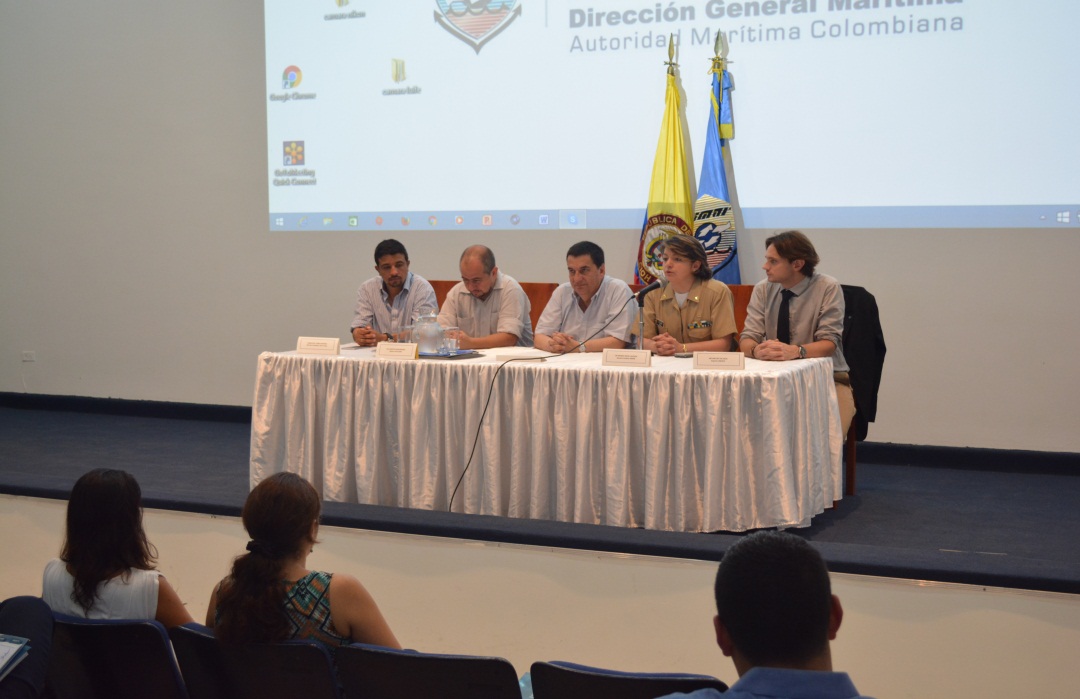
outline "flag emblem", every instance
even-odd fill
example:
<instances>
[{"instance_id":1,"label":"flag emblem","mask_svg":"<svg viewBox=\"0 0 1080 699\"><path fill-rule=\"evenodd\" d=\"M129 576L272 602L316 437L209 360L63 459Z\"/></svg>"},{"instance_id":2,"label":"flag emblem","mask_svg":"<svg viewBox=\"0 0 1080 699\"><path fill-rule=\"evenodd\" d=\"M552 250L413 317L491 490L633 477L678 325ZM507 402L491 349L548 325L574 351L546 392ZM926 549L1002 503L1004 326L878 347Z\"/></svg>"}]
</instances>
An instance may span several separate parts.
<instances>
[{"instance_id":1,"label":"flag emblem","mask_svg":"<svg viewBox=\"0 0 1080 699\"><path fill-rule=\"evenodd\" d=\"M509 26L521 13L522 9L517 0L436 0L437 9L434 14L435 21L453 35L472 47L478 54L482 47Z\"/></svg>"},{"instance_id":2,"label":"flag emblem","mask_svg":"<svg viewBox=\"0 0 1080 699\"><path fill-rule=\"evenodd\" d=\"M713 268L725 261L735 249L736 239L735 222L733 209L729 202L707 194L699 197L695 204L694 225L694 235L705 249L709 267Z\"/></svg>"},{"instance_id":3,"label":"flag emblem","mask_svg":"<svg viewBox=\"0 0 1080 699\"><path fill-rule=\"evenodd\" d=\"M661 277L662 263L659 252L660 245L667 239L676 235L693 235L689 224L676 215L667 213L661 213L649 217L646 221L638 254L637 274L642 284L648 284Z\"/></svg>"}]
</instances>

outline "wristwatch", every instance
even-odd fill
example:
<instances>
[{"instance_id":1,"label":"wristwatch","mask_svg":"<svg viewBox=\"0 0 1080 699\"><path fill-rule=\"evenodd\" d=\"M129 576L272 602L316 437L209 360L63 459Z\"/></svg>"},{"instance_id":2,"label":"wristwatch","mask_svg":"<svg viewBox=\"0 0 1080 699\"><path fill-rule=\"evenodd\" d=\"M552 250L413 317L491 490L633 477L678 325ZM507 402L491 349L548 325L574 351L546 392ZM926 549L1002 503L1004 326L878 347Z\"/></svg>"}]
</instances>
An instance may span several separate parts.
<instances>
[{"instance_id":1,"label":"wristwatch","mask_svg":"<svg viewBox=\"0 0 1080 699\"><path fill-rule=\"evenodd\" d=\"M804 346L802 345L798 345L799 353L799 358L804 360L807 356L806 350Z\"/></svg>"}]
</instances>

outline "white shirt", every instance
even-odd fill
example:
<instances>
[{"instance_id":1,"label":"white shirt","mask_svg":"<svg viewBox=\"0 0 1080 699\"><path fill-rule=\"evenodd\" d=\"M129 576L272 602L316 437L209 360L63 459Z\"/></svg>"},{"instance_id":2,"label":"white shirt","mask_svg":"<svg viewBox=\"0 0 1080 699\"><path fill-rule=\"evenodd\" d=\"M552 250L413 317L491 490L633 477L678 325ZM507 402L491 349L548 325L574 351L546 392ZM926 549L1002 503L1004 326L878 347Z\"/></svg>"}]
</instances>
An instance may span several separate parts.
<instances>
[{"instance_id":1,"label":"white shirt","mask_svg":"<svg viewBox=\"0 0 1080 699\"><path fill-rule=\"evenodd\" d=\"M520 285L511 277L499 272L487 298L482 300L473 296L462 281L455 285L448 293L438 317L439 324L445 328L457 327L472 338L482 337L496 333L508 333L517 336L517 346L533 347L533 338L529 299Z\"/></svg>"},{"instance_id":2,"label":"white shirt","mask_svg":"<svg viewBox=\"0 0 1080 699\"><path fill-rule=\"evenodd\" d=\"M595 332L597 338L613 337L630 342L637 305L629 300L634 297L629 287L624 281L606 275L585 311L581 310L578 297L569 282L562 283L553 293L536 326L536 333L550 336L556 332L563 332L582 342L592 339Z\"/></svg>"},{"instance_id":3,"label":"white shirt","mask_svg":"<svg viewBox=\"0 0 1080 699\"><path fill-rule=\"evenodd\" d=\"M134 569L99 584L95 603L89 610L85 610L71 598L75 580L67 570L66 564L58 559L53 559L46 565L43 576L43 587L42 598L53 611L73 616L92 619L155 619L157 608L160 572L154 570L140 570Z\"/></svg>"}]
</instances>

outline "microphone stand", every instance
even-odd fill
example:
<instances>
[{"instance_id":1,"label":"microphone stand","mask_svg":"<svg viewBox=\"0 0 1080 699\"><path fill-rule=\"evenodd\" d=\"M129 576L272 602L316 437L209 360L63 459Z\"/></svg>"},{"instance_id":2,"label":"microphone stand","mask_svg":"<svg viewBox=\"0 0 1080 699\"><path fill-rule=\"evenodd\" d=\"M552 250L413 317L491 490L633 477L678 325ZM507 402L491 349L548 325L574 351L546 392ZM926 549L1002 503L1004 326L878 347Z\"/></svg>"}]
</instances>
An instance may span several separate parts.
<instances>
[{"instance_id":1,"label":"microphone stand","mask_svg":"<svg viewBox=\"0 0 1080 699\"><path fill-rule=\"evenodd\" d=\"M654 289L658 288L662 284L658 279L636 293L636 297L638 305L638 329L636 349L640 350L644 349L643 341L644 339L644 301L647 294Z\"/></svg>"},{"instance_id":2,"label":"microphone stand","mask_svg":"<svg viewBox=\"0 0 1080 699\"><path fill-rule=\"evenodd\" d=\"M638 330L636 348L638 350L643 350L644 317L643 299L639 297L637 314L638 318Z\"/></svg>"}]
</instances>

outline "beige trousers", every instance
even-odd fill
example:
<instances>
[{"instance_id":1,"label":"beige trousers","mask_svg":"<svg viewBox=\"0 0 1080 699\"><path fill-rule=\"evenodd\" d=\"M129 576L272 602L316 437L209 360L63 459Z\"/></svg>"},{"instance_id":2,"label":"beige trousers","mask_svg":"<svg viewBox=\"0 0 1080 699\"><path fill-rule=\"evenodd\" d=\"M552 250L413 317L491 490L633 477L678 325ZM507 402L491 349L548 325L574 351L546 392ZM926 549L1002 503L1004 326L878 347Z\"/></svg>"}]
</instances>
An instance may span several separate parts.
<instances>
[{"instance_id":1,"label":"beige trousers","mask_svg":"<svg viewBox=\"0 0 1080 699\"><path fill-rule=\"evenodd\" d=\"M842 425L842 434L845 441L856 410L852 390L850 386L847 382L847 374L843 373L843 379L844 383L838 380L835 385Z\"/></svg>"}]
</instances>

